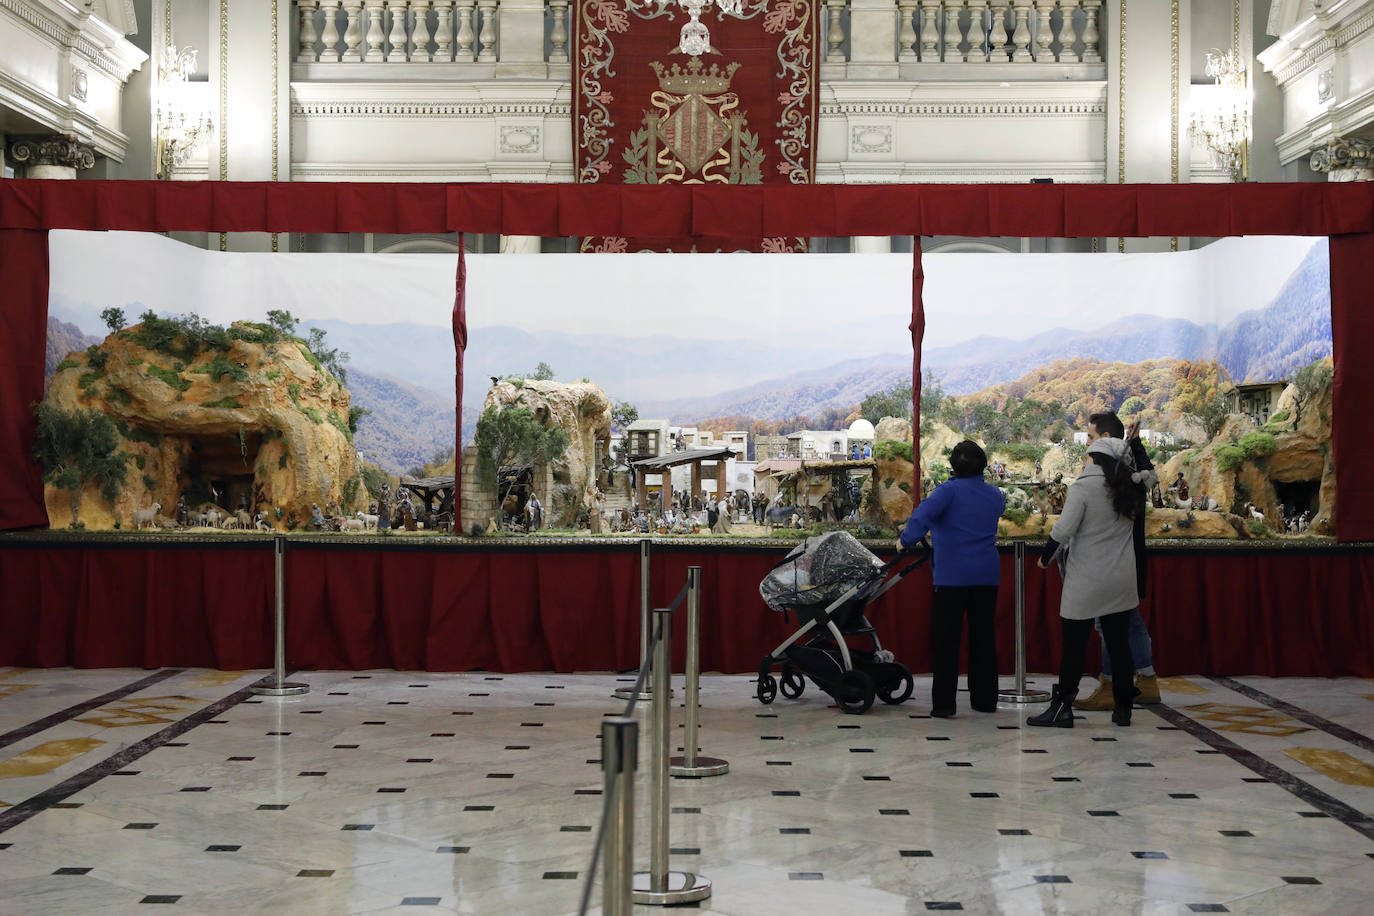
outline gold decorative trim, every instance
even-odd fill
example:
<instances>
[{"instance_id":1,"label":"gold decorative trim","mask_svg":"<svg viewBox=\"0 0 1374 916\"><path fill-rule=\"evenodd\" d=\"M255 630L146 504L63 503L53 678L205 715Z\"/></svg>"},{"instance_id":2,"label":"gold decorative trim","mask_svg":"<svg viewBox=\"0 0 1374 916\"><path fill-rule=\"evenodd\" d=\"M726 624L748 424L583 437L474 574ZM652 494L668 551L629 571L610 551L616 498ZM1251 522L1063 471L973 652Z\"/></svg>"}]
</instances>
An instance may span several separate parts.
<instances>
[{"instance_id":1,"label":"gold decorative trim","mask_svg":"<svg viewBox=\"0 0 1374 916\"><path fill-rule=\"evenodd\" d=\"M1171 110L1171 183L1178 183L1180 178L1180 96L1179 89L1180 67L1180 0L1171 0ZM1170 250L1176 253L1179 249L1179 239L1175 235L1170 242Z\"/></svg>"},{"instance_id":2,"label":"gold decorative trim","mask_svg":"<svg viewBox=\"0 0 1374 916\"><path fill-rule=\"evenodd\" d=\"M279 0L272 0L271 5L271 128L271 179L274 183L279 180L278 156L279 152L279 75L278 71L279 39ZM275 253L279 251L279 233L273 232L271 236L271 251Z\"/></svg>"},{"instance_id":3,"label":"gold decorative trim","mask_svg":"<svg viewBox=\"0 0 1374 916\"><path fill-rule=\"evenodd\" d=\"M1118 184L1124 184L1126 179L1126 63L1127 53L1126 38L1127 16L1127 0L1120 0L1118 10L1118 117ZM1118 253L1125 253L1124 237L1118 237Z\"/></svg>"},{"instance_id":4,"label":"gold decorative trim","mask_svg":"<svg viewBox=\"0 0 1374 916\"><path fill-rule=\"evenodd\" d=\"M1240 28L1241 24L1241 0L1234 0L1233 7L1233 42L1232 46L1234 51L1239 55L1241 42Z\"/></svg>"},{"instance_id":5,"label":"gold decorative trim","mask_svg":"<svg viewBox=\"0 0 1374 916\"><path fill-rule=\"evenodd\" d=\"M224 181L228 178L227 160L228 156L228 143L227 139L228 129L228 94L227 89L228 67L227 63L228 51L228 0L220 0L219 7L219 109L220 122L219 127L219 180ZM227 233L219 232L219 251L227 251Z\"/></svg>"}]
</instances>

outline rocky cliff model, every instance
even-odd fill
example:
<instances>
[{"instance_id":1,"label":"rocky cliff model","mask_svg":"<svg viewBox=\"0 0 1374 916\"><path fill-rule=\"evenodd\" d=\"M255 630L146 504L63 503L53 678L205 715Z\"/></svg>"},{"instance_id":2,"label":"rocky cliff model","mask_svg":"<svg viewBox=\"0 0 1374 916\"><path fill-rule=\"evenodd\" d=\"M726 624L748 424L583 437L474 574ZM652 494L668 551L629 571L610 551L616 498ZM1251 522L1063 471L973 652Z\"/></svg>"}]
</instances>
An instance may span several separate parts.
<instances>
[{"instance_id":1,"label":"rocky cliff model","mask_svg":"<svg viewBox=\"0 0 1374 916\"><path fill-rule=\"evenodd\" d=\"M65 358L52 378L46 401L63 410L94 407L114 419L130 462L127 484L112 505L93 496L82 503L82 519L90 528L134 527L134 513L158 506L155 515L175 522L179 499L193 518L212 503L228 510L231 525L239 524L235 512L246 505L249 517L261 514L267 523L287 528L308 526L314 505L348 514L363 506L357 455L351 441L349 391L317 359L304 342L277 334L268 326L238 322L227 330L189 323L189 334L178 334L176 322L153 318L148 325L137 325L111 335L104 343ZM55 525L69 516L69 497L63 490L46 489L49 516Z\"/></svg>"}]
</instances>

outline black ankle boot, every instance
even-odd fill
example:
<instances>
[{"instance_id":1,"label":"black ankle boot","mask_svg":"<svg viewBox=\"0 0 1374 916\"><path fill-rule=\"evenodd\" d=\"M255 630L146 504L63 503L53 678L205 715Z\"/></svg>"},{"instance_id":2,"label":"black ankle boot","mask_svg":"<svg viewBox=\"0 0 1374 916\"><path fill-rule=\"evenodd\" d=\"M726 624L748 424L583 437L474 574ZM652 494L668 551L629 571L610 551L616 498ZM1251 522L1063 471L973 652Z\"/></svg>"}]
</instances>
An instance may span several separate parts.
<instances>
[{"instance_id":1,"label":"black ankle boot","mask_svg":"<svg viewBox=\"0 0 1374 916\"><path fill-rule=\"evenodd\" d=\"M1128 727L1131 723L1132 707L1130 704L1120 705L1116 705L1112 714L1112 720L1115 725L1119 726Z\"/></svg>"},{"instance_id":2,"label":"black ankle boot","mask_svg":"<svg viewBox=\"0 0 1374 916\"><path fill-rule=\"evenodd\" d=\"M1077 694L1077 690L1065 692L1061 692L1060 686L1056 683L1052 688L1051 700L1047 709L1043 712L1026 720L1029 725L1068 728L1073 728L1073 716L1072 703Z\"/></svg>"}]
</instances>

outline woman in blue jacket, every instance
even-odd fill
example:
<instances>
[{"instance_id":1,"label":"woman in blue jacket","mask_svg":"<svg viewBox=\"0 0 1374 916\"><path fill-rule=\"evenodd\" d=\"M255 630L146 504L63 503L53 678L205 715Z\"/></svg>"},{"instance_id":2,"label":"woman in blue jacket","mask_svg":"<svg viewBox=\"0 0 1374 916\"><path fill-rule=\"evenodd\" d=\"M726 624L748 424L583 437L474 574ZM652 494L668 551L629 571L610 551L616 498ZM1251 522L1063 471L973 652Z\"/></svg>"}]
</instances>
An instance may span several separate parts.
<instances>
[{"instance_id":1,"label":"woman in blue jacket","mask_svg":"<svg viewBox=\"0 0 1374 916\"><path fill-rule=\"evenodd\" d=\"M972 709L991 713L997 709L998 680L994 622L1000 571L996 540L998 522L1006 506L1002 491L982 480L988 457L977 444L967 439L954 446L949 457L953 476L930 493L914 510L899 539L898 550L914 547L928 532L932 534L934 594L932 620L933 678L931 715L942 719L955 715L961 634L967 616L969 633L968 682Z\"/></svg>"}]
</instances>

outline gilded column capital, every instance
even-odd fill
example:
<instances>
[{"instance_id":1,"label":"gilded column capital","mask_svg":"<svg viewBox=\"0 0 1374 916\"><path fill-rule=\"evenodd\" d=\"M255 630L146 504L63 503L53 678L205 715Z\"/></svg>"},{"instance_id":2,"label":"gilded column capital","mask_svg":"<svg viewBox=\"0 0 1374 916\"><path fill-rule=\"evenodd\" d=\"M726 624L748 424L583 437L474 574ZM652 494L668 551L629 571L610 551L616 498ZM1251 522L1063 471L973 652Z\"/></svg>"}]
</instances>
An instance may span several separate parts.
<instances>
[{"instance_id":1,"label":"gilded column capital","mask_svg":"<svg viewBox=\"0 0 1374 916\"><path fill-rule=\"evenodd\" d=\"M95 153L91 146L77 141L74 136L58 135L11 137L6 154L10 162L27 168L34 166L55 166L80 170L91 169L95 163Z\"/></svg>"}]
</instances>

